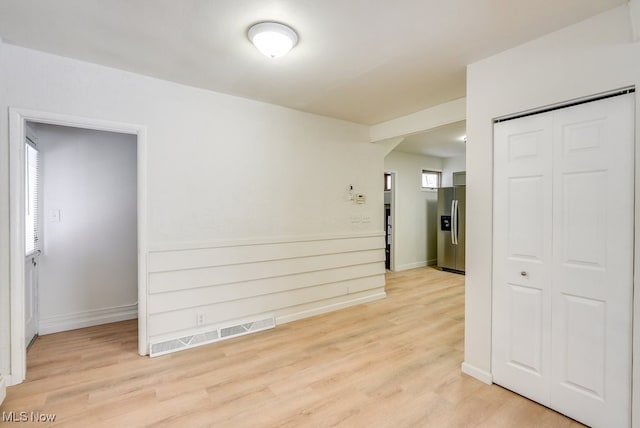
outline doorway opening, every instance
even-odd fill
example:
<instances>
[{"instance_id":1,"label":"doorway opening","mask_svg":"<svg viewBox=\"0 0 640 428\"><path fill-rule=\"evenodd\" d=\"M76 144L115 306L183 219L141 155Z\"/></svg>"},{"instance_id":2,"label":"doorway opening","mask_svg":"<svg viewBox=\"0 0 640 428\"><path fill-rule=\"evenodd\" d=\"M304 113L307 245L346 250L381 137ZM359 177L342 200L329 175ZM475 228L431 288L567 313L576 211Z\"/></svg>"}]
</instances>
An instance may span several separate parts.
<instances>
[{"instance_id":1,"label":"doorway opening","mask_svg":"<svg viewBox=\"0 0 640 428\"><path fill-rule=\"evenodd\" d=\"M391 214L394 227L392 244L393 262L390 270L398 271L427 266L438 266L438 243L439 220L437 212L438 208L438 188L465 185L458 178L454 183L454 178L464 174L466 167L466 146L465 142L466 121L462 120L405 136L386 154L384 161L384 170L396 172L393 193L395 207Z\"/></svg>"},{"instance_id":2,"label":"doorway opening","mask_svg":"<svg viewBox=\"0 0 640 428\"><path fill-rule=\"evenodd\" d=\"M11 274L10 385L22 382L26 376L26 350L28 344L37 333L45 334L134 318L138 318L138 354L148 354L146 323L146 214L146 131L143 126L10 108ZM30 179L28 160L35 158L39 161ZM127 245L116 248L118 240L129 240ZM121 290L114 289L113 283L124 282ZM46 287L40 288L40 297L38 281L46 281ZM118 300L127 300L127 304L117 304ZM112 281L111 285L107 288L104 281ZM108 240L112 245L103 245Z\"/></svg>"},{"instance_id":3,"label":"doorway opening","mask_svg":"<svg viewBox=\"0 0 640 428\"><path fill-rule=\"evenodd\" d=\"M396 172L384 172L384 216L385 242L385 270L395 271L394 256L394 241L395 243L394 235L395 229L394 225L395 215L395 193Z\"/></svg>"}]
</instances>

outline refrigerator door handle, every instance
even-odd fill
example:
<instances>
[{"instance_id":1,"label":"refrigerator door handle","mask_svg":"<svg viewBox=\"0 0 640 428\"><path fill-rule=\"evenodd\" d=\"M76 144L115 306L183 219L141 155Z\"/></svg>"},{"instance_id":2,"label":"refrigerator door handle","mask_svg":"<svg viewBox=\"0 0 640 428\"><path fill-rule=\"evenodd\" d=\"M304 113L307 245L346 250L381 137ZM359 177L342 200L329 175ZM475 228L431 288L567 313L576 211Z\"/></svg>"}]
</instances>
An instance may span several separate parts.
<instances>
[{"instance_id":1,"label":"refrigerator door handle","mask_svg":"<svg viewBox=\"0 0 640 428\"><path fill-rule=\"evenodd\" d=\"M451 244L454 245L456 244L455 239L455 204L456 200L452 199L451 204L451 233Z\"/></svg>"},{"instance_id":2,"label":"refrigerator door handle","mask_svg":"<svg viewBox=\"0 0 640 428\"><path fill-rule=\"evenodd\" d=\"M454 245L458 245L458 200L454 200L454 209L452 213L453 221L452 220L453 225L452 232L453 239L453 243Z\"/></svg>"},{"instance_id":3,"label":"refrigerator door handle","mask_svg":"<svg viewBox=\"0 0 640 428\"><path fill-rule=\"evenodd\" d=\"M460 227L458 215L458 203L461 202L456 199L456 245L458 245L458 228Z\"/></svg>"}]
</instances>

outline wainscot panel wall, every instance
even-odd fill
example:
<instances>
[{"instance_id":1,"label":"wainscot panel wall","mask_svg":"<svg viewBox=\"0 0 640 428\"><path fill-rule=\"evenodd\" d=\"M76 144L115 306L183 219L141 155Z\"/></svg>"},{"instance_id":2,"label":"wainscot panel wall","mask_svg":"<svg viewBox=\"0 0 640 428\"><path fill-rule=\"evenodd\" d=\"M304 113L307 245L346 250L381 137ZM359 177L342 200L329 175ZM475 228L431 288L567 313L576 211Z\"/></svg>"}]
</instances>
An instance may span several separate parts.
<instances>
[{"instance_id":1,"label":"wainscot panel wall","mask_svg":"<svg viewBox=\"0 0 640 428\"><path fill-rule=\"evenodd\" d=\"M184 336L191 330L208 331L238 320L259 319L273 314L277 323L289 321L308 315L309 310L305 305L316 303L313 308L314 313L324 312L343 306L384 297L384 238L380 235L362 235L260 244L238 243L191 249L152 250L149 255L149 290L150 342L155 343Z\"/></svg>"}]
</instances>

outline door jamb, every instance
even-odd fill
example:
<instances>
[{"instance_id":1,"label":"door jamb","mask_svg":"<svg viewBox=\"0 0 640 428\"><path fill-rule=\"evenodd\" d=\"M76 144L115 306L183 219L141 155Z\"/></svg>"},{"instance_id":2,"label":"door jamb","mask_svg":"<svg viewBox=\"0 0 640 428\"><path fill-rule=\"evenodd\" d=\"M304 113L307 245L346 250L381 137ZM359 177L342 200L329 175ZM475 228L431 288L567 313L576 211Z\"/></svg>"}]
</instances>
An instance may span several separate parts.
<instances>
[{"instance_id":1,"label":"door jamb","mask_svg":"<svg viewBox=\"0 0 640 428\"><path fill-rule=\"evenodd\" d=\"M391 174L391 201L390 205L391 215L391 237L390 260L390 268L389 270L393 272L396 271L396 262L395 264L396 256L395 252L396 246L396 225L397 221L396 204L396 194L397 188L396 184L397 178L397 171L384 170L385 173Z\"/></svg>"},{"instance_id":2,"label":"door jamb","mask_svg":"<svg viewBox=\"0 0 640 428\"><path fill-rule=\"evenodd\" d=\"M80 128L137 135L137 228L138 250L138 354L148 355L147 308L147 268L146 264L147 246L147 170L147 133L146 126L91 118L9 107L9 186L10 217L10 374L6 380L8 385L14 385L22 382L26 376L26 351L24 318L25 298L25 264L24 251L25 247L24 194L24 143L27 121Z\"/></svg>"}]
</instances>

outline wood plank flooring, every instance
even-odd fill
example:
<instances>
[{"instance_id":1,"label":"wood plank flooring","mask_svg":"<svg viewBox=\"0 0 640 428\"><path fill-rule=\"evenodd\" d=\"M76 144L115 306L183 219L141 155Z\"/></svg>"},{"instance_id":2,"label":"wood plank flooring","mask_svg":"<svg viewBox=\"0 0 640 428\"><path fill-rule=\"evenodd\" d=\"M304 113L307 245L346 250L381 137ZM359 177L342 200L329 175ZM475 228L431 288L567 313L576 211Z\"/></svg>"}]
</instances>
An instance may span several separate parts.
<instances>
[{"instance_id":1,"label":"wood plank flooring","mask_svg":"<svg viewBox=\"0 0 640 428\"><path fill-rule=\"evenodd\" d=\"M1 412L22 411L57 415L54 423L20 423L19 426L108 427L395 427L577 427L581 424L495 385L488 386L460 372L463 356L464 277L427 268L387 274L387 299L279 326L271 330L152 359L138 356L136 322L128 321L39 337L29 352L27 382L10 388ZM0 422L0 426L13 426L17 423Z\"/></svg>"}]
</instances>

